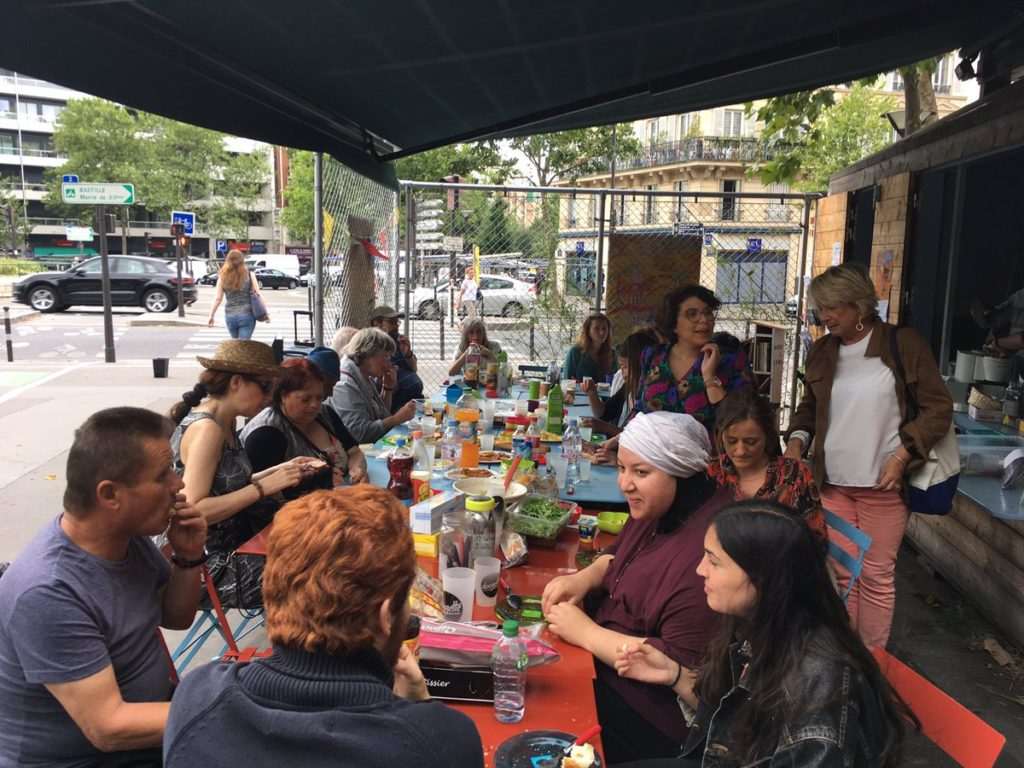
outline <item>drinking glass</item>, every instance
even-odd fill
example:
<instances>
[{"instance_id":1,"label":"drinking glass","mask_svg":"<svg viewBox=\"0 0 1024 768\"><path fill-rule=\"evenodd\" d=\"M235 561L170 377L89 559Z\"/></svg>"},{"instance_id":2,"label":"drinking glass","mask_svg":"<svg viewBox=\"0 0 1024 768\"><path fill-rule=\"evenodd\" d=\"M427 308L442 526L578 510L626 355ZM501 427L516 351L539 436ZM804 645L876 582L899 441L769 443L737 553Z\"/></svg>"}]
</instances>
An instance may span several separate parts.
<instances>
[{"instance_id":1,"label":"drinking glass","mask_svg":"<svg viewBox=\"0 0 1024 768\"><path fill-rule=\"evenodd\" d=\"M480 444L481 451L493 451L496 435L492 433L488 434L482 434L479 436Z\"/></svg>"},{"instance_id":2,"label":"drinking glass","mask_svg":"<svg viewBox=\"0 0 1024 768\"><path fill-rule=\"evenodd\" d=\"M588 482L591 478L591 470L592 466L591 461L581 458L579 462L579 466L580 482Z\"/></svg>"},{"instance_id":3,"label":"drinking glass","mask_svg":"<svg viewBox=\"0 0 1024 768\"><path fill-rule=\"evenodd\" d=\"M472 617L476 584L476 573L471 568L455 567L445 569L442 578L444 597L444 611L445 619L449 621L469 621Z\"/></svg>"},{"instance_id":4,"label":"drinking glass","mask_svg":"<svg viewBox=\"0 0 1024 768\"><path fill-rule=\"evenodd\" d=\"M580 426L579 428L581 437L584 442L590 442L592 438L593 432L593 426Z\"/></svg>"},{"instance_id":5,"label":"drinking glass","mask_svg":"<svg viewBox=\"0 0 1024 768\"><path fill-rule=\"evenodd\" d=\"M473 569L476 575L475 586L475 597L477 605L484 606L492 606L496 604L496 598L501 567L501 561L494 557L475 557Z\"/></svg>"},{"instance_id":6,"label":"drinking glass","mask_svg":"<svg viewBox=\"0 0 1024 768\"><path fill-rule=\"evenodd\" d=\"M548 461L555 473L556 483L559 489L565 489L567 480L567 461L564 456L549 454Z\"/></svg>"}]
</instances>

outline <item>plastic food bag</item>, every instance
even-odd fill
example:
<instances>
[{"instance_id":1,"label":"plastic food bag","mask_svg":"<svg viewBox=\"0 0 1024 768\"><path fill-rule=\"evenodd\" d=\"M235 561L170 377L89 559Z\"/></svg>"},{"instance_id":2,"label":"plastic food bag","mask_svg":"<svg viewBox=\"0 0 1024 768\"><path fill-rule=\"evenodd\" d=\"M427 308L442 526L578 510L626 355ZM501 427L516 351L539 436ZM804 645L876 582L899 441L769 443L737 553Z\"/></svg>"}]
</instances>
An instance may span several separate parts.
<instances>
[{"instance_id":1,"label":"plastic food bag","mask_svg":"<svg viewBox=\"0 0 1024 768\"><path fill-rule=\"evenodd\" d=\"M1019 486L1024 478L1024 449L1016 449L1005 457L1003 464L1002 488L1005 490Z\"/></svg>"},{"instance_id":2,"label":"plastic food bag","mask_svg":"<svg viewBox=\"0 0 1024 768\"><path fill-rule=\"evenodd\" d=\"M420 640L420 658L424 661L460 666L489 666L492 649L502 636L502 630L492 623L487 625L464 622L454 622L424 618L421 625ZM539 625L536 632L521 632L526 641L529 667L541 666L559 661L561 656L549 645L537 637L543 626Z\"/></svg>"},{"instance_id":3,"label":"plastic food bag","mask_svg":"<svg viewBox=\"0 0 1024 768\"><path fill-rule=\"evenodd\" d=\"M421 617L439 619L443 618L443 588L441 582L428 574L421 568L417 567L416 575L410 590L408 600L412 613Z\"/></svg>"}]
</instances>

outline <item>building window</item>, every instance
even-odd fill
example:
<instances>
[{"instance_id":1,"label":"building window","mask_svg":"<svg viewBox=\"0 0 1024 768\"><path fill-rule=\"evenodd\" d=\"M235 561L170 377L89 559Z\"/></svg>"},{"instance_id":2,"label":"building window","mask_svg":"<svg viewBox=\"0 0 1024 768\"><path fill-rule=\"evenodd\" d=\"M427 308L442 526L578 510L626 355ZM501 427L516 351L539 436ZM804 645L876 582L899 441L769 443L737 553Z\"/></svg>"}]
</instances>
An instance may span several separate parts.
<instances>
[{"instance_id":1,"label":"building window","mask_svg":"<svg viewBox=\"0 0 1024 768\"><path fill-rule=\"evenodd\" d=\"M766 209L766 217L768 221L775 222L784 222L790 220L790 215L791 207L785 199L780 198L767 201ZM782 195L789 192L789 185L784 183L773 183L768 185L766 191Z\"/></svg>"},{"instance_id":2,"label":"building window","mask_svg":"<svg viewBox=\"0 0 1024 768\"><path fill-rule=\"evenodd\" d=\"M951 63L950 56L943 56L937 63L936 68L932 75L932 82L934 91L938 94L948 94L951 92L950 77L949 79Z\"/></svg>"},{"instance_id":3,"label":"building window","mask_svg":"<svg viewBox=\"0 0 1024 768\"><path fill-rule=\"evenodd\" d=\"M625 223L625 195L623 194L618 196L618 204L617 223L621 225Z\"/></svg>"},{"instance_id":4,"label":"building window","mask_svg":"<svg viewBox=\"0 0 1024 768\"><path fill-rule=\"evenodd\" d=\"M0 153L7 154L15 154L16 139L14 134L0 133Z\"/></svg>"},{"instance_id":5,"label":"building window","mask_svg":"<svg viewBox=\"0 0 1024 768\"><path fill-rule=\"evenodd\" d=\"M685 139L688 135L693 124L693 116L690 114L679 115L678 126L679 124L679 140Z\"/></svg>"},{"instance_id":6,"label":"building window","mask_svg":"<svg viewBox=\"0 0 1024 768\"><path fill-rule=\"evenodd\" d=\"M654 223L654 213L655 199L653 195L646 195L644 203L644 210L643 223L647 225ZM645 189L649 192L653 192L655 189L655 185L647 185Z\"/></svg>"},{"instance_id":7,"label":"building window","mask_svg":"<svg viewBox=\"0 0 1024 768\"><path fill-rule=\"evenodd\" d=\"M674 183L674 190L677 194L675 205L675 220L680 222L690 220L689 212L684 200L684 194L686 191L686 181L678 181Z\"/></svg>"},{"instance_id":8,"label":"building window","mask_svg":"<svg viewBox=\"0 0 1024 768\"><path fill-rule=\"evenodd\" d=\"M722 190L725 196L722 198L721 209L721 220L732 221L738 219L738 202L735 193L738 192L739 186L738 180L730 179L722 182Z\"/></svg>"},{"instance_id":9,"label":"building window","mask_svg":"<svg viewBox=\"0 0 1024 768\"><path fill-rule=\"evenodd\" d=\"M894 71L892 74L891 85L891 89L896 92L904 91L904 83L901 75L899 71Z\"/></svg>"},{"instance_id":10,"label":"building window","mask_svg":"<svg viewBox=\"0 0 1024 768\"><path fill-rule=\"evenodd\" d=\"M658 140L659 130L659 121L656 117L648 122L648 147L654 147Z\"/></svg>"},{"instance_id":11,"label":"building window","mask_svg":"<svg viewBox=\"0 0 1024 768\"><path fill-rule=\"evenodd\" d=\"M571 193L568 203L568 226L573 227L577 226L577 210L576 206L577 204L576 193Z\"/></svg>"},{"instance_id":12,"label":"building window","mask_svg":"<svg viewBox=\"0 0 1024 768\"><path fill-rule=\"evenodd\" d=\"M788 251L763 251L756 253L744 251L719 251L717 258L715 294L724 303L767 304L782 304L786 297Z\"/></svg>"},{"instance_id":13,"label":"building window","mask_svg":"<svg viewBox=\"0 0 1024 768\"><path fill-rule=\"evenodd\" d=\"M738 137L742 136L743 126L743 110L727 109L724 112L724 135L728 137Z\"/></svg>"}]
</instances>

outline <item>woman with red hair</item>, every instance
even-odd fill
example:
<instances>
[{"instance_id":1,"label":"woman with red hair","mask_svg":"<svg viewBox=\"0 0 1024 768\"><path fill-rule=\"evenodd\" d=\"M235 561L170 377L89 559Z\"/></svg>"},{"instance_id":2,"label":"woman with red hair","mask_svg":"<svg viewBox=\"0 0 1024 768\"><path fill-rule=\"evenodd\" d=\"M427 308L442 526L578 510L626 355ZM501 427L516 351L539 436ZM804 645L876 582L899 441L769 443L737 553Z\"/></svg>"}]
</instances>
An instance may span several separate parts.
<instances>
[{"instance_id":1,"label":"woman with red hair","mask_svg":"<svg viewBox=\"0 0 1024 768\"><path fill-rule=\"evenodd\" d=\"M471 719L430 699L414 656L404 646L409 620L408 594L415 575L416 561L406 508L386 491L366 485L312 493L281 508L269 539L263 587L267 634L274 651L270 657L247 664L213 662L187 675L175 693L164 737L164 765L171 768L242 763L251 768L297 765L307 768L390 768L397 766L483 768L482 743Z\"/></svg>"},{"instance_id":2,"label":"woman with red hair","mask_svg":"<svg viewBox=\"0 0 1024 768\"><path fill-rule=\"evenodd\" d=\"M293 358L283 363L271 404L250 421L241 432L241 438L255 471L301 456L310 457L324 461L322 470L287 493L286 497L293 498L318 488L328 489L345 484L346 476L353 485L367 479L366 461L356 441L340 421L324 403L325 377L321 369L307 359Z\"/></svg>"}]
</instances>

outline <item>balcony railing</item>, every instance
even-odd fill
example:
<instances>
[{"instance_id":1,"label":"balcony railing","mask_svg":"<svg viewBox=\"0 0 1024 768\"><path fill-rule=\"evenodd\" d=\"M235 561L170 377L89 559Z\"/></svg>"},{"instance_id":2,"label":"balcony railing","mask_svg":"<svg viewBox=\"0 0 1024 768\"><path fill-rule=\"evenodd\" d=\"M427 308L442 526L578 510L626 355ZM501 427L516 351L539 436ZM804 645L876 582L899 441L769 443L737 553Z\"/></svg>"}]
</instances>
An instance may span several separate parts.
<instances>
[{"instance_id":1,"label":"balcony railing","mask_svg":"<svg viewBox=\"0 0 1024 768\"><path fill-rule=\"evenodd\" d=\"M0 154L29 156L34 157L58 157L57 152L50 149L22 148L6 145L0 146Z\"/></svg>"},{"instance_id":2,"label":"balcony railing","mask_svg":"<svg viewBox=\"0 0 1024 768\"><path fill-rule=\"evenodd\" d=\"M660 143L645 147L638 156L617 161L616 166L618 170L625 170L681 163L707 161L744 163L746 164L771 160L774 153L767 143L757 138L705 137L693 137L677 141Z\"/></svg>"}]
</instances>

